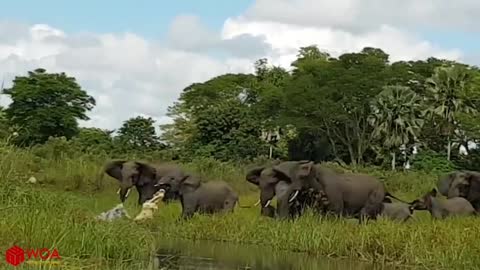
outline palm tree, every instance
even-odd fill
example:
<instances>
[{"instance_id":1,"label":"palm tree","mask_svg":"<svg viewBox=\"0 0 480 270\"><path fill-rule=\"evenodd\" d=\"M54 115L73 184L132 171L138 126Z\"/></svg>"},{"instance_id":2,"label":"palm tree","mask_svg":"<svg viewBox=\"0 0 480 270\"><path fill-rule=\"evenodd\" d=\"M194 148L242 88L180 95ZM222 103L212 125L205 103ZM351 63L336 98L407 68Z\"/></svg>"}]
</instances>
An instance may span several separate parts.
<instances>
[{"instance_id":1,"label":"palm tree","mask_svg":"<svg viewBox=\"0 0 480 270\"><path fill-rule=\"evenodd\" d=\"M382 143L390 152L392 158L391 165L392 170L395 170L396 152L402 146L407 146L412 142L416 140L424 122L422 118L423 110L422 98L408 87L400 86L385 86L372 103L372 114L369 118L370 124L374 127L373 136L378 139L383 140Z\"/></svg>"},{"instance_id":2,"label":"palm tree","mask_svg":"<svg viewBox=\"0 0 480 270\"><path fill-rule=\"evenodd\" d=\"M431 112L435 115L439 116L443 121L446 127L444 130L447 136L447 159L450 160L452 143L452 136L455 131L457 122L455 117L460 113L474 113L475 109L468 103L465 97L466 85L469 79L469 73L466 67L457 65L446 67L441 67L437 68L433 76L426 81L428 90L431 95Z\"/></svg>"}]
</instances>

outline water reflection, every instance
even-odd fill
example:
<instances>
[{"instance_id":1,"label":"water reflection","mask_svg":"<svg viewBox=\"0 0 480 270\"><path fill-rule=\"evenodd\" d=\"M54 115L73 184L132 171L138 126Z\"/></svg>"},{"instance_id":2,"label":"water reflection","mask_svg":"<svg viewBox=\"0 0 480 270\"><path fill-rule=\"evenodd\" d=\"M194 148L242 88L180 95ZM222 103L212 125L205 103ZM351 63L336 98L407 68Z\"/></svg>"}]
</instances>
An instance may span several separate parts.
<instances>
[{"instance_id":1,"label":"water reflection","mask_svg":"<svg viewBox=\"0 0 480 270\"><path fill-rule=\"evenodd\" d=\"M368 264L350 260L337 260L307 255L300 253L281 252L269 250L268 248L255 246L242 246L217 242L204 241L194 242L182 240L165 240L158 251L158 256L156 261L157 269L213 269L217 270L224 269L256 269L261 270L265 269L286 270L300 269L305 270L321 269L324 270L348 270L352 269L359 270L391 270L400 268Z\"/></svg>"}]
</instances>

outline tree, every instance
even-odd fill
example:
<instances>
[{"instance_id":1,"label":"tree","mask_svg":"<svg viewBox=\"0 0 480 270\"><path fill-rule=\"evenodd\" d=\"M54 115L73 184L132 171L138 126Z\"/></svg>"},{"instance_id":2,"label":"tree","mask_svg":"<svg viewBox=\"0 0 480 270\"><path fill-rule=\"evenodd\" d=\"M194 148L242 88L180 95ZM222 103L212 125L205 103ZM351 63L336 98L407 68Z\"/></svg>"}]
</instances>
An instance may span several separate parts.
<instances>
[{"instance_id":1,"label":"tree","mask_svg":"<svg viewBox=\"0 0 480 270\"><path fill-rule=\"evenodd\" d=\"M11 125L16 125L20 128L19 135L15 139L16 144L29 145L43 143L47 141L49 137L59 137L63 136L68 139L78 134L78 125L77 120L87 120L90 118L85 114L95 106L95 100L84 91L73 77L69 77L64 73L47 73L45 69L36 69L36 70L28 72L28 76L18 76L14 79L12 88L4 89L3 93L7 95L11 98L12 102L5 111L6 117Z\"/></svg>"},{"instance_id":2,"label":"tree","mask_svg":"<svg viewBox=\"0 0 480 270\"><path fill-rule=\"evenodd\" d=\"M440 118L441 122L442 134L447 135L447 160L450 160L451 156L452 139L457 128L457 116L461 113L474 113L477 111L473 104L465 94L466 92L466 85L470 79L470 75L469 71L466 67L459 65L454 65L447 67L441 67L437 68L433 76L427 80L427 88L430 93L429 97L432 105L431 112Z\"/></svg>"},{"instance_id":3,"label":"tree","mask_svg":"<svg viewBox=\"0 0 480 270\"><path fill-rule=\"evenodd\" d=\"M294 62L296 67L293 71L292 79L285 88L285 109L283 114L285 121L294 125L300 130L307 128L314 133L320 132L328 139L334 156L341 161L346 155L339 150L347 149L346 157L350 159L350 163L354 165L364 163L364 157L372 142L372 128L367 121L371 109L370 102L382 89L388 78L388 56L380 50L365 47L360 53L345 53L338 58L329 58L322 54L311 53L307 55L317 55L317 57L301 57Z\"/></svg>"},{"instance_id":4,"label":"tree","mask_svg":"<svg viewBox=\"0 0 480 270\"><path fill-rule=\"evenodd\" d=\"M175 150L183 154L183 158L190 158L194 155L210 155L214 152L218 152L217 156L221 156L226 160L228 152L232 159L247 153L251 150L239 150L232 155L233 151L218 148L223 147L220 142L227 142L228 147L232 147L243 141L243 135L239 135L247 125L256 127L255 134L261 130L260 123L257 118L253 108L258 98L258 92L256 88L256 77L251 74L226 74L211 79L202 83L194 83L183 90L178 101L168 109L168 115L174 119L174 124L160 126L163 132L162 138ZM225 139L230 136L230 140ZM245 158L251 154L246 154ZM248 120L252 122L247 124ZM246 117L241 119L238 117Z\"/></svg>"},{"instance_id":5,"label":"tree","mask_svg":"<svg viewBox=\"0 0 480 270\"><path fill-rule=\"evenodd\" d=\"M97 128L81 128L78 135L72 139L73 144L78 147L80 151L85 152L92 152L96 153L101 152L109 153L113 148L113 141L112 135L113 131L109 130L105 130Z\"/></svg>"},{"instance_id":6,"label":"tree","mask_svg":"<svg viewBox=\"0 0 480 270\"><path fill-rule=\"evenodd\" d=\"M403 86L386 86L383 90L372 103L373 110L370 119L370 123L374 128L373 135L375 139L382 141L382 146L386 148L390 153L392 158L391 165L392 170L395 170L396 162L396 153L402 145L408 147L410 143L416 141L424 122L423 117L423 109L422 98L413 92L410 88Z\"/></svg>"},{"instance_id":7,"label":"tree","mask_svg":"<svg viewBox=\"0 0 480 270\"><path fill-rule=\"evenodd\" d=\"M192 152L195 154L200 148L203 155L207 155L223 161L234 160L247 160L259 156L262 152L266 154L266 144L260 139L261 131L257 123L255 115L238 101L226 101L217 104L202 112L195 116L194 121L196 128L195 135L190 143L193 147Z\"/></svg>"},{"instance_id":8,"label":"tree","mask_svg":"<svg viewBox=\"0 0 480 270\"><path fill-rule=\"evenodd\" d=\"M138 117L131 118L125 121L122 126L119 130L116 138L117 146L120 144L120 147L126 150L132 150L144 152L150 150L156 150L163 146L162 145L159 140L158 136L156 134L154 126L155 121L150 117L146 118L142 116L136 116Z\"/></svg>"}]
</instances>

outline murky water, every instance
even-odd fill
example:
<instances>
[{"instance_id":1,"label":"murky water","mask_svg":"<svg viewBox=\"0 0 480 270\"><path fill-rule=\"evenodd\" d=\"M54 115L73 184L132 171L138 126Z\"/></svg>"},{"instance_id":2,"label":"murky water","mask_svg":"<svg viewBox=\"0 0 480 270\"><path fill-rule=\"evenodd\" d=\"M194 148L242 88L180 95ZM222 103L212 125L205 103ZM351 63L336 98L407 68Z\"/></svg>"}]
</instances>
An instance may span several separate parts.
<instances>
[{"instance_id":1,"label":"murky water","mask_svg":"<svg viewBox=\"0 0 480 270\"><path fill-rule=\"evenodd\" d=\"M158 252L158 256L156 261L157 269L212 269L216 270L237 269L257 269L262 270L266 269L283 270L299 269L312 270L316 269L329 270L348 270L352 269L359 270L391 270L400 268L377 265L373 265L351 260L339 260L307 255L302 253L283 252L273 251L265 247L249 246L242 246L217 242L203 241L199 242L195 242L180 240L169 240L164 242Z\"/></svg>"}]
</instances>

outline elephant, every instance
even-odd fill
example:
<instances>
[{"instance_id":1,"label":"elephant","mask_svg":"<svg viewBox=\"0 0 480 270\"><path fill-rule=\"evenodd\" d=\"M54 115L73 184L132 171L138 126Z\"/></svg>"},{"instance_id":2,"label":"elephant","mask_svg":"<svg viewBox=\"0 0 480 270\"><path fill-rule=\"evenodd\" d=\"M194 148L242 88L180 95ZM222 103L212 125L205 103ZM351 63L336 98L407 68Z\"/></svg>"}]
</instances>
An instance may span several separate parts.
<instances>
[{"instance_id":1,"label":"elephant","mask_svg":"<svg viewBox=\"0 0 480 270\"><path fill-rule=\"evenodd\" d=\"M238 195L229 184L223 181L211 181L203 183L199 177L178 171L177 172L171 171L171 172L157 177L155 187L162 188L177 195L180 200L182 208L182 212L181 216L185 219L191 218L196 212L206 214L233 212L235 207L238 203L239 199Z\"/></svg>"},{"instance_id":2,"label":"elephant","mask_svg":"<svg viewBox=\"0 0 480 270\"><path fill-rule=\"evenodd\" d=\"M436 197L438 192L436 188L434 188L418 199L415 200L410 203L415 210L428 210L435 219L441 219L445 218L449 216L466 216L475 215L479 214L475 210L470 202L464 198L460 197L455 197L444 200L440 200Z\"/></svg>"},{"instance_id":3,"label":"elephant","mask_svg":"<svg viewBox=\"0 0 480 270\"><path fill-rule=\"evenodd\" d=\"M480 172L472 171L466 171L456 171L442 177L438 180L437 186L439 189L440 193L448 198L462 197L469 201L477 211L480 211Z\"/></svg>"},{"instance_id":4,"label":"elephant","mask_svg":"<svg viewBox=\"0 0 480 270\"><path fill-rule=\"evenodd\" d=\"M283 197L276 199L279 203L278 208L279 217L287 217L289 213L289 202L296 199L296 196L303 190L313 189L316 193L324 192L328 200L326 212L339 216L345 216L358 217L360 222L365 218L375 219L383 210L383 203L388 196L403 202L386 191L384 184L374 177L361 174L337 174L333 170L321 167L320 164L316 164L312 161L304 160L299 161L285 161L270 168L257 168L250 171L247 175L247 181L255 184L260 187L260 199L263 208L274 195L274 187L280 180L289 183L288 189Z\"/></svg>"},{"instance_id":5,"label":"elephant","mask_svg":"<svg viewBox=\"0 0 480 270\"><path fill-rule=\"evenodd\" d=\"M307 206L311 206L312 202L312 198L310 196L312 192L307 189L300 190L295 196L292 196L292 181L287 177L274 169L275 165L271 167L261 166L249 170L246 175L246 180L251 183L259 187L260 191L260 198L261 210L260 212L262 216L274 217L274 216L282 218L299 216ZM270 205L271 201L276 195L277 201L277 210Z\"/></svg>"},{"instance_id":6,"label":"elephant","mask_svg":"<svg viewBox=\"0 0 480 270\"><path fill-rule=\"evenodd\" d=\"M155 186L155 176L164 174L167 172L172 171L176 172L181 170L177 165L171 164L164 164L156 166L150 165L144 162L123 160L111 160L104 165L104 172L108 175L116 179L120 182L120 189L119 194L121 203L124 203L131 188L135 186L138 193L138 204L142 205L143 203L152 198L155 193L160 189ZM162 201L167 202L175 198L175 194L167 192L162 200Z\"/></svg>"},{"instance_id":7,"label":"elephant","mask_svg":"<svg viewBox=\"0 0 480 270\"><path fill-rule=\"evenodd\" d=\"M413 206L409 204L400 202L394 202L386 203L388 202L383 202L383 211L381 212L381 216L383 216L394 221L397 221L404 222L411 218L413 214L414 210Z\"/></svg>"}]
</instances>

